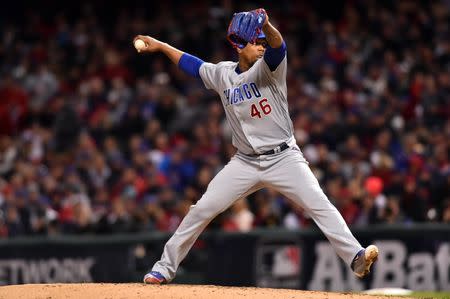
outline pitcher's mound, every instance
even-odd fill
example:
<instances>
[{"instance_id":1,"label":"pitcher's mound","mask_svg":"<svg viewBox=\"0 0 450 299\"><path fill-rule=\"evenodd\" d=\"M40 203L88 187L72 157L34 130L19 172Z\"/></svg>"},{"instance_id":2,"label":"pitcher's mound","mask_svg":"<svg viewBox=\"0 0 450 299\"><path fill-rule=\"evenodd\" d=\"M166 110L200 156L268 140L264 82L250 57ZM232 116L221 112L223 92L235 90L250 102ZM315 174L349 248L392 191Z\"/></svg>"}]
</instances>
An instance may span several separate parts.
<instances>
[{"instance_id":1,"label":"pitcher's mound","mask_svg":"<svg viewBox=\"0 0 450 299\"><path fill-rule=\"evenodd\" d=\"M348 294L319 292L279 289L256 288L227 287L196 285L165 285L159 286L139 284L122 284L94 283L86 283L84 284L36 284L4 286L0 287L0 299L32 298L39 299L78 299L82 298L103 299L138 299L142 298L151 299L241 299L273 299L277 298L300 299L341 299L348 298L357 299L364 298L368 299L385 298L393 299L398 298L405 299L405 297L390 297L366 295L349 293Z\"/></svg>"}]
</instances>

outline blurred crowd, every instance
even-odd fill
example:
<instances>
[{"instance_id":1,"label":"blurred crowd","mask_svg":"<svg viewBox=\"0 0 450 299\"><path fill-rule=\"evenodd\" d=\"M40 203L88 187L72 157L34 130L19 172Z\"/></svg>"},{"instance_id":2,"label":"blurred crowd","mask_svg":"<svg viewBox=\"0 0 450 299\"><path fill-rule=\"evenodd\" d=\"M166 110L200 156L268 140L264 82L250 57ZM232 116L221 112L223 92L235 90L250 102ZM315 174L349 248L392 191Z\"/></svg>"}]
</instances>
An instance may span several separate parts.
<instances>
[{"instance_id":1,"label":"blurred crowd","mask_svg":"<svg viewBox=\"0 0 450 299\"><path fill-rule=\"evenodd\" d=\"M210 181L235 152L219 97L206 90L200 80L187 77L162 54L138 55L132 46L132 38L138 34L149 34L210 62L237 59L225 38L228 22L234 12L256 8L224 0L220 1L170 1L103 8L102 3L92 4L83 1L66 5L56 2L43 12L36 2L20 9L20 14L3 15L0 22L0 237L40 234L61 234L174 231L188 210L201 196ZM268 2L266 8L272 21L279 29L288 45L288 99L297 141L325 192L350 226L366 226L379 223L404 224L423 222L450 223L450 12L449 1L333 1L326 7L319 2L287 1ZM257 227L283 227L294 229L313 226L311 219L274 190L264 189L236 203L213 221L208 229L247 231Z\"/></svg>"}]
</instances>

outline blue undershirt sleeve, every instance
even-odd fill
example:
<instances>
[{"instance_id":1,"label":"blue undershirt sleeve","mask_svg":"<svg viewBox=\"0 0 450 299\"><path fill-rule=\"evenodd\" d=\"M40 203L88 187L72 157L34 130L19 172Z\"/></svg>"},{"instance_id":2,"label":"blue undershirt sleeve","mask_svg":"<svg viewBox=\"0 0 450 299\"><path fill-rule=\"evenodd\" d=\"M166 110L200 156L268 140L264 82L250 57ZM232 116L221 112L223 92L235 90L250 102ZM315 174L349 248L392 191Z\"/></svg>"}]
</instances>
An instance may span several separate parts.
<instances>
[{"instance_id":1,"label":"blue undershirt sleeve","mask_svg":"<svg viewBox=\"0 0 450 299\"><path fill-rule=\"evenodd\" d=\"M272 72L275 71L278 66L284 58L286 54L286 45L284 41L283 41L281 46L278 48L272 48L268 45L264 55L264 59L269 68Z\"/></svg>"},{"instance_id":2,"label":"blue undershirt sleeve","mask_svg":"<svg viewBox=\"0 0 450 299\"><path fill-rule=\"evenodd\" d=\"M197 78L200 78L199 70L201 65L205 62L204 61L195 56L191 55L187 53L184 53L181 57L178 63L178 67L183 71L189 75L193 76Z\"/></svg>"}]
</instances>

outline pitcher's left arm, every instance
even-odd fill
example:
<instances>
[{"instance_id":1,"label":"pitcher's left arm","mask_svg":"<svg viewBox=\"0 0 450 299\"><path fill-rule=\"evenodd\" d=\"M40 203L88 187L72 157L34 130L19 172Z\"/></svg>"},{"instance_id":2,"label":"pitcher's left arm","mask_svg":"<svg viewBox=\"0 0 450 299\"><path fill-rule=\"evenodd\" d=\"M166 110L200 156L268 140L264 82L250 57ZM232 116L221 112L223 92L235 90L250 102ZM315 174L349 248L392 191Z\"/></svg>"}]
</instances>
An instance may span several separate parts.
<instances>
[{"instance_id":1,"label":"pitcher's left arm","mask_svg":"<svg viewBox=\"0 0 450 299\"><path fill-rule=\"evenodd\" d=\"M264 59L266 63L269 67L272 72L275 71L278 66L286 55L286 49L287 51L286 45L281 34L269 21L269 17L266 12L266 17L265 22L262 28L265 35L268 46L264 55Z\"/></svg>"}]
</instances>

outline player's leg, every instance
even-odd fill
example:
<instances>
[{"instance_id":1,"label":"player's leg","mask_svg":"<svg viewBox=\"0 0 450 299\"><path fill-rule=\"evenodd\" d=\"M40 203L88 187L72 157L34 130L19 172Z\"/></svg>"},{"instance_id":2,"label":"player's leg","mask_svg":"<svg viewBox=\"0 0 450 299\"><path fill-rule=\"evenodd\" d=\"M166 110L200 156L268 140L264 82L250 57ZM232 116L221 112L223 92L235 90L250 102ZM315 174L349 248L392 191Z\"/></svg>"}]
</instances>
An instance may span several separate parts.
<instances>
[{"instance_id":1,"label":"player's leg","mask_svg":"<svg viewBox=\"0 0 450 299\"><path fill-rule=\"evenodd\" d=\"M266 182L291 200L298 204L309 214L331 243L338 255L344 260L346 264L351 265L357 253L363 254L364 252L360 244L352 234L343 218L334 205L328 199L321 188L317 180L299 151L291 150L282 156L276 166L268 168L262 175L262 181ZM374 253L371 248L368 248L370 252L370 259ZM373 261L370 261L369 269ZM361 267L365 267L364 263Z\"/></svg>"},{"instance_id":2,"label":"player's leg","mask_svg":"<svg viewBox=\"0 0 450 299\"><path fill-rule=\"evenodd\" d=\"M161 259L153 266L152 271L158 272L163 275L162 279L166 281L172 280L175 276L178 266L185 257L200 234L215 216L227 209L236 200L253 192L260 188L258 184L259 178L257 165L253 165L242 158L235 156L213 179L209 184L207 190L198 202L192 206L187 214L173 235L166 244ZM143 281L150 283L158 283L150 272Z\"/></svg>"}]
</instances>

